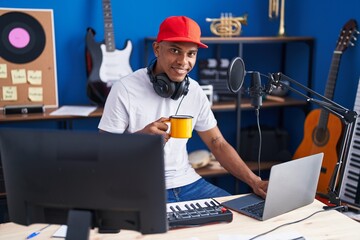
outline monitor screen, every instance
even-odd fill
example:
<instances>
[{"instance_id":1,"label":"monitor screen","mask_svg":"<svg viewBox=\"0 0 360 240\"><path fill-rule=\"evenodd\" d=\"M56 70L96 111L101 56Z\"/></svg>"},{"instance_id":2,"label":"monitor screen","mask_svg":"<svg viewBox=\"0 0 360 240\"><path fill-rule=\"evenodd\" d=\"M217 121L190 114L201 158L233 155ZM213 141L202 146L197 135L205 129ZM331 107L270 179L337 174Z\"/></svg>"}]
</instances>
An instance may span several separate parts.
<instances>
[{"instance_id":1,"label":"monitor screen","mask_svg":"<svg viewBox=\"0 0 360 240\"><path fill-rule=\"evenodd\" d=\"M98 228L99 232L117 232L121 229L135 230L147 234L167 232L168 228L166 213L166 192L164 174L163 141L160 136L135 134L116 134L81 131L28 129L0 129L0 150L4 173L10 220L21 225L28 225L36 223L68 224L68 234L74 232L79 226L74 227L71 223L78 222L84 225L88 221L87 233L92 228Z\"/></svg>"}]
</instances>

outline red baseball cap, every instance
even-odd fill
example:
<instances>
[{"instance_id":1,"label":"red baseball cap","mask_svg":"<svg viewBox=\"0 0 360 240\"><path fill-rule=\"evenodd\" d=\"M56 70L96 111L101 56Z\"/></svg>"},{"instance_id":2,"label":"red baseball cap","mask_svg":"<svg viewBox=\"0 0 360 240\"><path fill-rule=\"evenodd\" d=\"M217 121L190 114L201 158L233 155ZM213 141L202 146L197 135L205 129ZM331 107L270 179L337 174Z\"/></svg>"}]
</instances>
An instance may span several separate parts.
<instances>
[{"instance_id":1,"label":"red baseball cap","mask_svg":"<svg viewBox=\"0 0 360 240\"><path fill-rule=\"evenodd\" d=\"M199 25L193 20L187 17L183 16L172 16L167 18L161 23L157 37L157 42L165 41L176 42L190 42L195 43L201 48L208 48L208 46L202 43L201 43L200 39L201 35L201 31Z\"/></svg>"}]
</instances>

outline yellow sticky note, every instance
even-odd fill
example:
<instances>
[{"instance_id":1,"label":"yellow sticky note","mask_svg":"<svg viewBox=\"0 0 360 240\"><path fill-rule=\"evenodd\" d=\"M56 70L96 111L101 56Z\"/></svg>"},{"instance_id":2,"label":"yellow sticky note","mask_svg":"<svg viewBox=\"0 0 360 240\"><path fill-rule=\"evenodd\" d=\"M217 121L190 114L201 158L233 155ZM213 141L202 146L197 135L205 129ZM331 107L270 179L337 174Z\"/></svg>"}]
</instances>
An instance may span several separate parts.
<instances>
[{"instance_id":1,"label":"yellow sticky note","mask_svg":"<svg viewBox=\"0 0 360 240\"><path fill-rule=\"evenodd\" d=\"M7 65L5 64L0 64L0 78L7 78Z\"/></svg>"},{"instance_id":2,"label":"yellow sticky note","mask_svg":"<svg viewBox=\"0 0 360 240\"><path fill-rule=\"evenodd\" d=\"M15 70L11 70L12 82L14 84L19 84L26 83L26 70L24 69L13 69Z\"/></svg>"},{"instance_id":3,"label":"yellow sticky note","mask_svg":"<svg viewBox=\"0 0 360 240\"><path fill-rule=\"evenodd\" d=\"M17 99L17 87L15 86L3 86L2 89L2 101L16 101Z\"/></svg>"},{"instance_id":4,"label":"yellow sticky note","mask_svg":"<svg viewBox=\"0 0 360 240\"><path fill-rule=\"evenodd\" d=\"M28 82L33 85L41 85L42 81L42 71L38 70L28 70L27 74Z\"/></svg>"},{"instance_id":5,"label":"yellow sticky note","mask_svg":"<svg viewBox=\"0 0 360 240\"><path fill-rule=\"evenodd\" d=\"M43 100L43 88L41 87L29 87L28 92L28 97L30 101L35 102L42 102Z\"/></svg>"}]
</instances>

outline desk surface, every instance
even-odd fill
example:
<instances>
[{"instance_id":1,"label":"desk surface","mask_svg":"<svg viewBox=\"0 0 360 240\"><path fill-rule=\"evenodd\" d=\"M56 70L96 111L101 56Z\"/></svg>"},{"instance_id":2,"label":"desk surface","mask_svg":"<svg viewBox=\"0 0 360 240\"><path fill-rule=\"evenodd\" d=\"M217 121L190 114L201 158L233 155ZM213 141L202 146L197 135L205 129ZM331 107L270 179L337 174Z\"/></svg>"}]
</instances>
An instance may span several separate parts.
<instances>
[{"instance_id":1,"label":"desk surface","mask_svg":"<svg viewBox=\"0 0 360 240\"><path fill-rule=\"evenodd\" d=\"M312 204L274 218L264 221L259 221L234 212L232 223L222 223L190 228L171 230L163 234L141 235L142 234L134 231L124 230L117 234L98 234L95 229L91 231L90 240L121 240L138 239L169 240L174 239L189 240L193 239L202 240L218 240L220 235L224 234L234 236L230 239L236 239L236 236L256 235L272 229L282 224L302 219L317 211L322 210L323 203L315 200ZM275 236L284 233L298 233L303 235L307 239L315 240L328 239L360 239L359 228L360 230L360 223L336 211L335 210L318 213L304 221L286 226L278 229L265 236ZM35 224L27 227L12 223L0 224L0 239L12 240L25 239L28 234L41 228L47 225L41 224ZM35 240L40 240L51 239L51 235L57 230L59 226L53 225L46 229L37 236ZM230 197L218 198L220 202L236 197L235 195Z\"/></svg>"}]
</instances>

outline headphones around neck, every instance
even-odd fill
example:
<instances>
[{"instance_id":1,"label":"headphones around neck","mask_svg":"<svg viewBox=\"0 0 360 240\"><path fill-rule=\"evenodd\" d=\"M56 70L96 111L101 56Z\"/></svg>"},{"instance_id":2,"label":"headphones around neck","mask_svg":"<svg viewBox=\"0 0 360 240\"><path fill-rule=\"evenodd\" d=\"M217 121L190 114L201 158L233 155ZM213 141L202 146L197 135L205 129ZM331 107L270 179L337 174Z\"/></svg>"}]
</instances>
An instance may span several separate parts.
<instances>
[{"instance_id":1,"label":"headphones around neck","mask_svg":"<svg viewBox=\"0 0 360 240\"><path fill-rule=\"evenodd\" d=\"M190 81L189 82L188 74L183 81L179 82L175 82L169 79L169 78L166 73L162 73L155 75L153 73L153 69L156 63L155 59L147 68L147 72L150 78L150 80L156 93L160 96L164 98L169 98L169 97L174 100L178 100L181 96L185 96L188 93Z\"/></svg>"}]
</instances>

